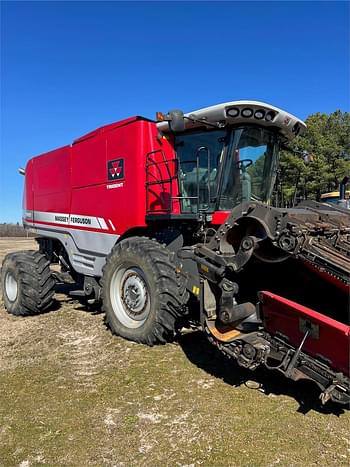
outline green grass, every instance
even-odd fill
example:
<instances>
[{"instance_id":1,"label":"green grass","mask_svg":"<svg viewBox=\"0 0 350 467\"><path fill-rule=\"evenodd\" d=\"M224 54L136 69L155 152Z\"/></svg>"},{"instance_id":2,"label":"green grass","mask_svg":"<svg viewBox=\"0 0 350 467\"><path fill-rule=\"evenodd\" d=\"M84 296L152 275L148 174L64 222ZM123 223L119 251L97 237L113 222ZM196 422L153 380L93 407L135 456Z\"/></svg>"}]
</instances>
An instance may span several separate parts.
<instances>
[{"instance_id":1,"label":"green grass","mask_svg":"<svg viewBox=\"0 0 350 467\"><path fill-rule=\"evenodd\" d=\"M276 374L261 370L253 373L239 368L216 353L200 332L182 336L180 344L149 348L113 337L103 324L103 317L83 310L81 306L60 296L59 310L41 316L25 319L9 316L0 308L0 398L0 466L7 466L140 466L258 466L291 465L295 466L324 465L349 465L349 412L333 404L322 408L317 401L317 390L312 386L293 383ZM250 389L244 384L248 379L260 382L260 389Z\"/></svg>"}]
</instances>

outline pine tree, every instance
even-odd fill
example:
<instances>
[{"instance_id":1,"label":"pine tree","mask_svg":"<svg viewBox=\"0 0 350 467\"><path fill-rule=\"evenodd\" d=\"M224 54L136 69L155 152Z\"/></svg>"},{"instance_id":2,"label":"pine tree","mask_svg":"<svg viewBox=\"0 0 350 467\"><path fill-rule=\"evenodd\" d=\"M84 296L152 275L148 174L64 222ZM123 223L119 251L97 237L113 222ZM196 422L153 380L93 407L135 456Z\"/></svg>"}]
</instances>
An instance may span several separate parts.
<instances>
[{"instance_id":1,"label":"pine tree","mask_svg":"<svg viewBox=\"0 0 350 467\"><path fill-rule=\"evenodd\" d=\"M309 199L319 200L322 193L333 191L338 191L340 182L345 176L350 176L350 113L337 110L332 114L316 113L311 115L306 119L307 131L301 136L296 138L290 146L295 150L306 151L311 155L312 161L306 165L303 159L294 154L285 151L281 152L280 175L285 205L292 205L294 200Z\"/></svg>"}]
</instances>

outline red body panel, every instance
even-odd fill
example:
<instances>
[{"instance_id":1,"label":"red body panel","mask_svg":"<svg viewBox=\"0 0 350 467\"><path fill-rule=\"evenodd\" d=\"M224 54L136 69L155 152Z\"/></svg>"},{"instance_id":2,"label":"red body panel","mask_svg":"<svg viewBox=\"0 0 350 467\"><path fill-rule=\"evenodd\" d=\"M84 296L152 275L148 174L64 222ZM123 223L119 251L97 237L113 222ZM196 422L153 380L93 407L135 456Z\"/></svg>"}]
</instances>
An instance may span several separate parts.
<instances>
[{"instance_id":1,"label":"red body panel","mask_svg":"<svg viewBox=\"0 0 350 467\"><path fill-rule=\"evenodd\" d=\"M25 176L23 196L22 205L23 211L30 210L28 211L33 211L34 209L33 192L33 161L32 159L27 162L25 170ZM24 213L23 212L23 217L25 217Z\"/></svg>"},{"instance_id":2,"label":"red body panel","mask_svg":"<svg viewBox=\"0 0 350 467\"><path fill-rule=\"evenodd\" d=\"M346 284L337 278L323 270L321 270L317 268L308 262L304 261L305 266L313 272L320 276L321 278L337 287L340 290L349 296L350 292L350 287Z\"/></svg>"},{"instance_id":3,"label":"red body panel","mask_svg":"<svg viewBox=\"0 0 350 467\"><path fill-rule=\"evenodd\" d=\"M303 338L304 333L300 328L300 318L304 319L319 326L319 338L308 337L303 347L303 351L314 357L321 356L331 362L331 366L349 376L350 340L350 326L341 323L299 304L269 292L262 292L262 306L265 329L271 334L281 333L287 337L293 346L298 347Z\"/></svg>"},{"instance_id":4,"label":"red body panel","mask_svg":"<svg viewBox=\"0 0 350 467\"><path fill-rule=\"evenodd\" d=\"M66 146L33 158L27 165L25 191L23 203L24 209L34 211L35 224L50 225L52 221L39 213L54 213L66 215L89 216L99 218L103 232L121 235L131 228L146 226L147 208L158 213L179 212L179 201L170 202L170 193L174 197L178 196L178 184L175 175L176 171L175 154L172 146L166 138L159 138L155 123L138 117L133 117L98 129L78 139L70 146ZM149 181L158 182L149 186L148 206L146 206L146 170L147 156L150 152L157 165L149 168ZM85 230L102 230L92 223L83 226ZM159 165L159 159L166 160L168 164ZM53 224L59 225L59 216ZM172 181L159 183L163 179ZM26 221L30 223L30 218L26 215ZM111 177L112 170L116 178Z\"/></svg>"},{"instance_id":5,"label":"red body panel","mask_svg":"<svg viewBox=\"0 0 350 467\"><path fill-rule=\"evenodd\" d=\"M214 225L219 225L219 226L223 224L229 215L230 213L230 211L215 211L213 214L211 223Z\"/></svg>"},{"instance_id":6,"label":"red body panel","mask_svg":"<svg viewBox=\"0 0 350 467\"><path fill-rule=\"evenodd\" d=\"M36 211L48 211L62 213L69 213L71 197L71 146L66 146L40 156L33 159L33 181L34 203L33 209Z\"/></svg>"}]
</instances>

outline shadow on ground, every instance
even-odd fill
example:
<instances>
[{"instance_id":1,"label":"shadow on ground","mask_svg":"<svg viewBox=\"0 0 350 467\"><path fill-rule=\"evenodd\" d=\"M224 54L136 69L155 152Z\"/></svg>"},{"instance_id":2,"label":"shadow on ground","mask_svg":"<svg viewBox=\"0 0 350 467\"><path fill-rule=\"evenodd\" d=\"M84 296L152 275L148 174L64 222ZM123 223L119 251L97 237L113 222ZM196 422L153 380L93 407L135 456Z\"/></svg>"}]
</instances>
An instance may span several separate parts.
<instances>
[{"instance_id":1,"label":"shadow on ground","mask_svg":"<svg viewBox=\"0 0 350 467\"><path fill-rule=\"evenodd\" d=\"M80 304L74 307L76 310L88 312L92 314L99 314L103 313L100 303L89 303L87 298L83 297L75 297L68 295L73 291L77 289L76 284L62 283L58 282L55 287L55 292L59 294L63 294L67 296L66 301L77 302ZM53 309L52 307L51 310L56 310L61 307L61 303L55 304Z\"/></svg>"},{"instance_id":2,"label":"shadow on ground","mask_svg":"<svg viewBox=\"0 0 350 467\"><path fill-rule=\"evenodd\" d=\"M250 390L259 390L267 396L270 394L279 395L286 395L295 399L299 404L298 412L305 414L312 410L325 414L334 414L338 416L344 413L347 407L329 401L326 405L322 405L319 399L319 389L316 384L308 381L303 381L295 382L286 378L281 374L276 371L271 371L261 367L254 371L249 370L241 367L234 361L224 356L209 342L201 331L194 331L196 332L186 334L179 337L178 342L187 357L191 362L211 375L222 380L229 385L237 387L245 384L249 381L253 381L257 383L257 389Z\"/></svg>"},{"instance_id":3,"label":"shadow on ground","mask_svg":"<svg viewBox=\"0 0 350 467\"><path fill-rule=\"evenodd\" d=\"M178 343L187 357L191 362L211 375L222 380L226 383L232 386L238 387L242 385L246 385L247 381L255 381L257 388L252 390L258 390L268 396L269 394L278 395L285 395L293 398L299 403L298 412L304 414L308 413L311 409L323 414L334 414L338 416L344 413L349 407L337 404L330 401L325 405L322 405L319 399L320 390L316 384L312 382L304 380L296 382L288 379L278 372L261 367L254 371L249 370L239 366L235 361L225 356L208 341L202 332L199 330L178 336ZM100 305L90 305L82 296L78 301L81 303L74 307L77 310L94 314L98 314L102 313ZM68 300L76 301L78 298L68 298L68 293L76 288L75 284L58 283L56 286L56 293L66 294ZM52 310L56 310L60 308L60 302L55 301Z\"/></svg>"}]
</instances>

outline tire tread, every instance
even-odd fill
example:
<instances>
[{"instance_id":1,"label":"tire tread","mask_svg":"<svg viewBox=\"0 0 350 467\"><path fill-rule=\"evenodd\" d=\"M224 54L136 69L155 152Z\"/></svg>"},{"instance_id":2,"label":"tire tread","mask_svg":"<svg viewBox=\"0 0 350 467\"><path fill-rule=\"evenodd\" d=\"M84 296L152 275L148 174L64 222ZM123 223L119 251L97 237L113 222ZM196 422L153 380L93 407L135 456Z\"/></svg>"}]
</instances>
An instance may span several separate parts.
<instances>
[{"instance_id":1,"label":"tire tread","mask_svg":"<svg viewBox=\"0 0 350 467\"><path fill-rule=\"evenodd\" d=\"M50 262L45 255L37 251L29 250L7 254L3 262L2 274L3 278L8 267L15 273L17 271L18 292L19 296L15 303L10 302L5 299L5 307L9 313L19 316L25 316L36 315L48 309L53 301L55 282L50 269ZM3 294L5 294L4 285L4 280L2 280Z\"/></svg>"},{"instance_id":2,"label":"tire tread","mask_svg":"<svg viewBox=\"0 0 350 467\"><path fill-rule=\"evenodd\" d=\"M163 344L173 340L175 334L177 319L182 315L189 296L186 289L180 282L174 266L171 260L171 253L164 245L157 242L146 237L131 237L115 245L107 258L106 264L103 269L103 275L101 280L103 300L103 304L102 308L105 313L105 321L113 333L134 341L152 346L156 344ZM105 278L110 269L127 251L136 254L140 257L148 257L156 276L156 289L154 293L158 298L160 306L156 311L151 328L148 326L144 333L136 332L134 336L130 337L130 333L123 333L123 326L116 328L113 322L115 319L110 305L106 299L108 285Z\"/></svg>"}]
</instances>

